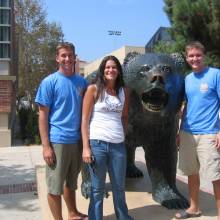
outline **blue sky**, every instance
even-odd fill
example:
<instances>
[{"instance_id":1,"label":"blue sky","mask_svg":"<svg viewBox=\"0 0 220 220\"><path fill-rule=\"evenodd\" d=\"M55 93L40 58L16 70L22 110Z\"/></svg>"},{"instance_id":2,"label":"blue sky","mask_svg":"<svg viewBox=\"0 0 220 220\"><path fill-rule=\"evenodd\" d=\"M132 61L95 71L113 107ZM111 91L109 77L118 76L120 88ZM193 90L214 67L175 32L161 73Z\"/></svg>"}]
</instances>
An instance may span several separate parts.
<instances>
[{"instance_id":1,"label":"blue sky","mask_svg":"<svg viewBox=\"0 0 220 220\"><path fill-rule=\"evenodd\" d=\"M50 22L56 22L60 24L64 33L64 40L74 43L76 48L76 52L81 60L84 60L89 62L107 54L125 45L134 46L144 46L150 39L160 26L170 27L169 21L163 9L164 4L163 0L61 0L57 1L51 0L45 0L47 14L47 20ZM108 30L121 31L121 36L109 35Z\"/></svg>"}]
</instances>

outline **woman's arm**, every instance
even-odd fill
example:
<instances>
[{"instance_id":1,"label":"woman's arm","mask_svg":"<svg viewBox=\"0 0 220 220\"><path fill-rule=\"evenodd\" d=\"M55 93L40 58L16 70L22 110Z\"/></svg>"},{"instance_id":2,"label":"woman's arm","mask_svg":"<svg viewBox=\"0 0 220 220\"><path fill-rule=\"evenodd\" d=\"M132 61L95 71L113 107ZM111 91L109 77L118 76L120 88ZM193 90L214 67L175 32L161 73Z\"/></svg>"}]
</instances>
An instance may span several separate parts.
<instances>
[{"instance_id":1,"label":"woman's arm","mask_svg":"<svg viewBox=\"0 0 220 220\"><path fill-rule=\"evenodd\" d=\"M89 85L85 93L85 95L83 101L82 114L81 129L83 145L83 155L82 153L83 161L86 163L90 163L92 162L91 157L91 151L89 143L89 127L90 117L93 110L94 102L96 94L96 86L94 85Z\"/></svg>"},{"instance_id":2,"label":"woman's arm","mask_svg":"<svg viewBox=\"0 0 220 220\"><path fill-rule=\"evenodd\" d=\"M124 130L124 134L126 134L127 129L128 125L128 117L129 101L129 92L128 88L124 88L125 98L124 106L122 114L122 122Z\"/></svg>"}]
</instances>

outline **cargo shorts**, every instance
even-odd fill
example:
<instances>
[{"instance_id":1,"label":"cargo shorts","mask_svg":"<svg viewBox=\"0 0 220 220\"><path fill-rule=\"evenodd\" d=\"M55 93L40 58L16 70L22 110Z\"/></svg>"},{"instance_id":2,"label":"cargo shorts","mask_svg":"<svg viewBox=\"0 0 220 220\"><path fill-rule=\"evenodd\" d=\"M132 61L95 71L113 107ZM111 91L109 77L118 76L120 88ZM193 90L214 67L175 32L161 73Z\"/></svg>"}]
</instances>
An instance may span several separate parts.
<instances>
[{"instance_id":1,"label":"cargo shorts","mask_svg":"<svg viewBox=\"0 0 220 220\"><path fill-rule=\"evenodd\" d=\"M179 153L178 164L179 174L183 175L187 175L187 176L201 173L205 175L210 181L215 181L220 179L220 150L216 149L215 144L215 140L216 134L208 134L196 135L180 130L180 142Z\"/></svg>"},{"instance_id":2,"label":"cargo shorts","mask_svg":"<svg viewBox=\"0 0 220 220\"><path fill-rule=\"evenodd\" d=\"M79 173L81 169L82 155L82 147L81 143L78 143L74 144L52 144L54 151L56 157L55 166L51 167L47 165L46 166L46 181L47 185L48 193L55 195L61 195L63 194L63 190L64 184L73 191L77 189L77 181Z\"/></svg>"}]
</instances>

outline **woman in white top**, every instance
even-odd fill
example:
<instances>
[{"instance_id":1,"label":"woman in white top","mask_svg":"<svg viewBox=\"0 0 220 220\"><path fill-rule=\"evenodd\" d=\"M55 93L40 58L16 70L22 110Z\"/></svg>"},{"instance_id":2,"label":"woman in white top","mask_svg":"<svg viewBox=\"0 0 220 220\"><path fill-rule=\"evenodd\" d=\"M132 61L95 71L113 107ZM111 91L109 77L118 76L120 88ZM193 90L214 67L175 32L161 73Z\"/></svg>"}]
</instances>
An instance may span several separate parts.
<instances>
[{"instance_id":1,"label":"woman in white top","mask_svg":"<svg viewBox=\"0 0 220 220\"><path fill-rule=\"evenodd\" d=\"M128 92L124 87L123 74L121 65L117 58L113 56L107 56L102 60L97 73L95 83L88 87L84 97L82 115L82 123L81 127L82 131L83 147L83 161L86 163L93 163L92 168L90 165L90 171L92 186L89 209L89 220L103 220L103 202L106 174L108 171L112 187L114 207L116 216L118 220L132 220L128 213L125 197L125 186L126 164L126 151L124 143L125 133L127 125L128 115Z\"/></svg>"}]
</instances>

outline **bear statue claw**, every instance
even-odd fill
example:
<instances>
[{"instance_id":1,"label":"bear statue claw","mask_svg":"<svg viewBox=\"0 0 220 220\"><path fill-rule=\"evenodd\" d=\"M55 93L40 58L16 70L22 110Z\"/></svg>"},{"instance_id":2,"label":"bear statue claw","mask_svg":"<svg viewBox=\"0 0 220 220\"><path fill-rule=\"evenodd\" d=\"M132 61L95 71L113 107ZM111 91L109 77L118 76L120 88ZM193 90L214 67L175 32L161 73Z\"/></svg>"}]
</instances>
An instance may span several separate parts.
<instances>
[{"instance_id":1,"label":"bear statue claw","mask_svg":"<svg viewBox=\"0 0 220 220\"><path fill-rule=\"evenodd\" d=\"M138 178L143 177L143 172L139 169L133 164L128 164L127 166L126 173L126 177L129 178Z\"/></svg>"},{"instance_id":2,"label":"bear statue claw","mask_svg":"<svg viewBox=\"0 0 220 220\"><path fill-rule=\"evenodd\" d=\"M160 203L160 204L168 209L185 209L189 207L189 203L186 198L185 198L179 193L177 189L175 191L167 186L168 187L163 187L163 189L157 190L152 192L153 198L156 202Z\"/></svg>"},{"instance_id":3,"label":"bear statue claw","mask_svg":"<svg viewBox=\"0 0 220 220\"><path fill-rule=\"evenodd\" d=\"M90 198L91 192L91 181L90 179L86 181L82 181L81 188L81 193L83 197L87 199ZM109 196L108 190L105 188L104 195L105 198L108 198Z\"/></svg>"},{"instance_id":4,"label":"bear statue claw","mask_svg":"<svg viewBox=\"0 0 220 220\"><path fill-rule=\"evenodd\" d=\"M90 197L91 191L91 180L83 182L82 181L81 188L81 193L84 198L88 199Z\"/></svg>"},{"instance_id":5,"label":"bear statue claw","mask_svg":"<svg viewBox=\"0 0 220 220\"><path fill-rule=\"evenodd\" d=\"M167 208L168 209L186 209L190 206L189 205L188 201L181 198L176 198L178 199L174 199L162 201L161 205Z\"/></svg>"}]
</instances>

